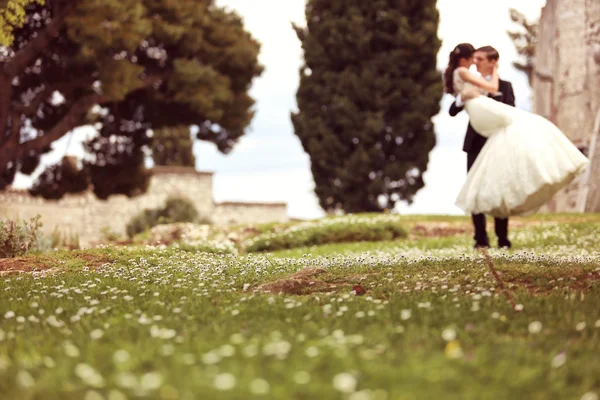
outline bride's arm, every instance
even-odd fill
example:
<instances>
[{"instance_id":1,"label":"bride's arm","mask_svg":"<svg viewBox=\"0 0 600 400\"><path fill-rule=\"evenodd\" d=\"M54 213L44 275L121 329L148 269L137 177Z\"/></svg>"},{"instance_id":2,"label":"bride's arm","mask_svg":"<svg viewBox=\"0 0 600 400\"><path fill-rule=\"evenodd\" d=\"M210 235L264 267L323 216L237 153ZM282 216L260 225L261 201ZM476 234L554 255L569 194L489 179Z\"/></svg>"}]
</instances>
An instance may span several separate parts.
<instances>
[{"instance_id":1,"label":"bride's arm","mask_svg":"<svg viewBox=\"0 0 600 400\"><path fill-rule=\"evenodd\" d=\"M468 82L488 92L493 93L497 92L499 87L499 77L496 69L494 69L491 81L488 81L483 78L472 73L466 68L459 68L459 76L466 82Z\"/></svg>"}]
</instances>

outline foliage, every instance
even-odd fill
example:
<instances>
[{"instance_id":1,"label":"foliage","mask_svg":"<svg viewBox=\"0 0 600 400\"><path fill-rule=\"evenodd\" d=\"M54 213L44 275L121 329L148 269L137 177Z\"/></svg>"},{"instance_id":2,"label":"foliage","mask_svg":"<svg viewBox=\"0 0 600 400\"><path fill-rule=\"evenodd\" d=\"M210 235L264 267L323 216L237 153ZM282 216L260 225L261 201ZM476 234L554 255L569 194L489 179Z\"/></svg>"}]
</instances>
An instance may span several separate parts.
<instances>
[{"instance_id":1,"label":"foliage","mask_svg":"<svg viewBox=\"0 0 600 400\"><path fill-rule=\"evenodd\" d=\"M76 160L72 157L64 157L60 162L49 167L38 177L29 190L29 193L34 196L40 196L46 199L60 199L67 193L80 193L88 190L90 185L89 178L86 173L78 168Z\"/></svg>"},{"instance_id":2,"label":"foliage","mask_svg":"<svg viewBox=\"0 0 600 400\"><path fill-rule=\"evenodd\" d=\"M407 237L407 232L400 222L400 218L386 216L378 218L366 218L358 216L345 216L347 217L325 219L317 222L310 222L298 224L278 232L261 234L246 241L245 250L249 252L270 251L331 243L393 240L399 238Z\"/></svg>"},{"instance_id":3,"label":"foliage","mask_svg":"<svg viewBox=\"0 0 600 400\"><path fill-rule=\"evenodd\" d=\"M164 128L154 132L152 143L152 156L155 165L161 165L194 167L195 161L192 150L193 146L190 136L190 128L183 126L169 128Z\"/></svg>"},{"instance_id":4,"label":"foliage","mask_svg":"<svg viewBox=\"0 0 600 400\"><path fill-rule=\"evenodd\" d=\"M93 189L93 193L100 199L105 199L114 194L122 194L131 197L144 193L150 184L151 172L145 166L145 156L144 149L149 143L149 139L145 133L138 132L134 134L108 135L101 135L92 139L83 146L92 157L90 161L84 161L83 166L85 172Z\"/></svg>"},{"instance_id":5,"label":"foliage","mask_svg":"<svg viewBox=\"0 0 600 400\"><path fill-rule=\"evenodd\" d=\"M159 224L166 224L178 222L194 222L198 220L199 214L194 204L188 199L176 197L169 197L166 201L163 207L156 209L146 209L141 212L130 220L126 227L127 235L131 238L135 235L145 231Z\"/></svg>"},{"instance_id":6,"label":"foliage","mask_svg":"<svg viewBox=\"0 0 600 400\"><path fill-rule=\"evenodd\" d=\"M33 3L44 4L45 0L0 0L0 46L9 46L12 44L14 39L13 32L15 28L22 27L25 21L26 9L28 5Z\"/></svg>"},{"instance_id":7,"label":"foliage","mask_svg":"<svg viewBox=\"0 0 600 400\"><path fill-rule=\"evenodd\" d=\"M55 0L45 5L31 4L26 7L26 16L23 26L14 30L14 43L0 54L0 191L12 182L17 172L30 173L38 166L41 154L51 151L53 143L75 128L92 124L99 133L85 144L87 154L79 171L79 182L89 182L98 197L103 199L113 194L135 195L144 191L149 183L143 160L153 146L159 147L160 143L152 143L149 132L159 132L163 129L196 126L196 138L214 143L221 152L228 153L244 133L253 116L253 99L248 95L253 79L262 73L262 67L258 62L259 45L244 28L241 18L233 12L215 5L214 0L111 0L98 2L93 0ZM65 178L54 183L51 178L65 175L64 167L58 164L42 177L35 192L47 198L58 198L67 193L82 189L79 185L72 186ZM168 153L161 162L188 162L175 153L172 161Z\"/></svg>"},{"instance_id":8,"label":"foliage","mask_svg":"<svg viewBox=\"0 0 600 400\"><path fill-rule=\"evenodd\" d=\"M68 233L62 232L57 226L53 231L50 236L51 240L51 245L54 250L58 248L63 249L67 249L71 250L80 249L80 245L79 236L76 232Z\"/></svg>"},{"instance_id":9,"label":"foliage","mask_svg":"<svg viewBox=\"0 0 600 400\"><path fill-rule=\"evenodd\" d=\"M120 239L120 235L112 230L109 226L105 226L101 228L100 232L101 234L103 239L108 242L115 242L119 240Z\"/></svg>"},{"instance_id":10,"label":"foliage","mask_svg":"<svg viewBox=\"0 0 600 400\"><path fill-rule=\"evenodd\" d=\"M539 21L531 22L528 21L524 14L515 9L510 9L510 17L513 22L518 25L517 30L506 31L513 42L518 53L524 61L517 61L513 62L513 66L526 74L529 82L531 85L533 72L535 67L535 52L537 40Z\"/></svg>"},{"instance_id":11,"label":"foliage","mask_svg":"<svg viewBox=\"0 0 600 400\"><path fill-rule=\"evenodd\" d=\"M31 218L29 222L25 220L11 220L13 219L0 220L0 258L8 258L21 256L25 254L31 249L35 247L37 243L39 235L39 230L43 224L39 221L40 217L39 214L36 218Z\"/></svg>"},{"instance_id":12,"label":"foliage","mask_svg":"<svg viewBox=\"0 0 600 400\"><path fill-rule=\"evenodd\" d=\"M292 114L294 130L310 158L316 193L322 208L329 212L341 210L351 213L392 209L399 200L411 203L416 192L424 186L422 175L427 169L429 154L436 142L432 117L438 113L442 94L442 81L436 66L436 58L441 42L437 36L439 16L435 0L413 1L377 0L308 0L306 7L306 27L294 26L304 52L304 63L300 71L300 84L297 94L298 111Z\"/></svg>"}]
</instances>

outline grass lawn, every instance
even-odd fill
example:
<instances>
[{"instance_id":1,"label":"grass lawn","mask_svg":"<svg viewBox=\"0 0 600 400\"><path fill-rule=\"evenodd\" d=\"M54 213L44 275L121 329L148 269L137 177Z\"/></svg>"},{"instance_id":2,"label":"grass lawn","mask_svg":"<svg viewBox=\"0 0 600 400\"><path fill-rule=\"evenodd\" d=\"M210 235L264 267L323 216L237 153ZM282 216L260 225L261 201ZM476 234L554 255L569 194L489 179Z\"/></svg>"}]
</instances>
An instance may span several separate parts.
<instances>
[{"instance_id":1,"label":"grass lawn","mask_svg":"<svg viewBox=\"0 0 600 400\"><path fill-rule=\"evenodd\" d=\"M295 246L272 251L212 254L173 247L110 247L77 251L60 251L0 261L0 399L88 400L155 399L320 399L376 400L415 399L552 399L599 400L600 389L600 215L565 214L511 219L511 239L515 247L512 251L490 250L491 258L520 310L514 311L494 279L482 255L472 250L470 223L467 218L427 216L392 217L362 237L383 239L348 243L337 225L322 221L304 230L290 224L259 227L247 243L268 245L267 234ZM403 236L394 236L398 229L394 223L403 225ZM330 236L335 243L322 243Z\"/></svg>"}]
</instances>

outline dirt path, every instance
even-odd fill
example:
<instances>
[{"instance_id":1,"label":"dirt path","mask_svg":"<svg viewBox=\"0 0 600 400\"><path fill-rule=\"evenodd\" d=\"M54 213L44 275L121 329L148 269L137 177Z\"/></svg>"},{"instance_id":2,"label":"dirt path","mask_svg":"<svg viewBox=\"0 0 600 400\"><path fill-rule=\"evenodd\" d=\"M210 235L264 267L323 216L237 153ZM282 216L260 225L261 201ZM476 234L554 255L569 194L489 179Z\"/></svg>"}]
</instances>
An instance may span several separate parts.
<instances>
[{"instance_id":1,"label":"dirt path","mask_svg":"<svg viewBox=\"0 0 600 400\"><path fill-rule=\"evenodd\" d=\"M95 254L91 254L83 252L79 252L71 255L69 260L46 255L36 256L30 256L10 258L0 258L0 276L12 274L37 272L52 273L58 272L64 270L65 265L71 262L83 262L88 268L98 268L104 264L112 261L108 256Z\"/></svg>"}]
</instances>

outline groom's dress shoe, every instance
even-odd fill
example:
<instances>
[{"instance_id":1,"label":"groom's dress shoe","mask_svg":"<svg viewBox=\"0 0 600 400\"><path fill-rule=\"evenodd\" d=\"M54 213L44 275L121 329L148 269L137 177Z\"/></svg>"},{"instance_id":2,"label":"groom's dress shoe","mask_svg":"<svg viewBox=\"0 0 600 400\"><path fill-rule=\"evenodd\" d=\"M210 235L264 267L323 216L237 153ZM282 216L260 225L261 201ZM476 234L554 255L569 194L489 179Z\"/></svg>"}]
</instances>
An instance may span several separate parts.
<instances>
[{"instance_id":1,"label":"groom's dress shoe","mask_svg":"<svg viewBox=\"0 0 600 400\"><path fill-rule=\"evenodd\" d=\"M504 240L506 241L499 241L498 247L501 249L510 249L512 246L510 241L508 240Z\"/></svg>"},{"instance_id":2,"label":"groom's dress shoe","mask_svg":"<svg viewBox=\"0 0 600 400\"><path fill-rule=\"evenodd\" d=\"M474 248L477 249L486 249L490 248L489 244L482 244L479 243L475 244Z\"/></svg>"}]
</instances>

